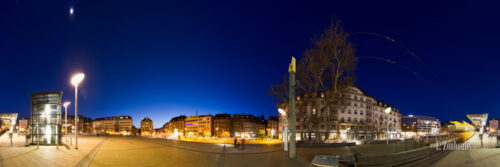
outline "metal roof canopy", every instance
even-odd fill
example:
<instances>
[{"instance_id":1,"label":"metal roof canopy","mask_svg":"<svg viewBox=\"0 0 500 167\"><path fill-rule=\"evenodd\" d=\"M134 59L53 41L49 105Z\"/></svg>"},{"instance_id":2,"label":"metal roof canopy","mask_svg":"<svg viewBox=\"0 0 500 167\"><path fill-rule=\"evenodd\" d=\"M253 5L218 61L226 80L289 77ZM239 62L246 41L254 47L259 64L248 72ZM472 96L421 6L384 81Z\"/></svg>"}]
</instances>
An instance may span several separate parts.
<instances>
[{"instance_id":1,"label":"metal roof canopy","mask_svg":"<svg viewBox=\"0 0 500 167\"><path fill-rule=\"evenodd\" d=\"M484 113L480 114L467 114L466 116L469 118L476 128L479 128L480 131L478 132L483 133L483 129L486 124L487 118L488 118L488 114L487 113Z\"/></svg>"}]
</instances>

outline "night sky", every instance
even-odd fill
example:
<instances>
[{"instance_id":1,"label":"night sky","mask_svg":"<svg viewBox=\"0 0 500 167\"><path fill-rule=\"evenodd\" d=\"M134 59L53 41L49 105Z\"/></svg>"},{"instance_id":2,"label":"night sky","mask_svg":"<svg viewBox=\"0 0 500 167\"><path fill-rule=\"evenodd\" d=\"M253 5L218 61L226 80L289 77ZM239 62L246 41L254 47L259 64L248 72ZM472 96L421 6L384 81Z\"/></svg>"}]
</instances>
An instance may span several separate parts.
<instances>
[{"instance_id":1,"label":"night sky","mask_svg":"<svg viewBox=\"0 0 500 167\"><path fill-rule=\"evenodd\" d=\"M63 100L74 101L74 90L70 82L71 75L77 72L84 72L86 77L79 89L79 113L90 118L121 115L131 115L136 127L146 115L153 119L155 129L179 114L193 115L198 108L200 114L231 113L243 113L268 116L277 114L274 99L267 94L270 85L281 81L281 76L286 73L291 56L300 57L311 44L311 38L326 28L332 18L342 19L346 30L350 32L371 32L386 35L396 40L400 45L375 35L359 34L351 37L359 57L356 84L374 97L395 106L405 115L410 114L435 116L441 120L466 120L465 114L487 112L492 117L500 117L499 78L500 15L499 4L471 1L414 2L404 1L237 1L192 1L72 0L59 1L55 0L1 0L0 5L0 113L18 112L22 116L29 116L30 93L42 91L64 91ZM74 6L74 15L70 15L69 8ZM415 54L418 59L408 53L405 47ZM382 60L396 61L396 65ZM69 108L72 114L74 109L72 104Z\"/></svg>"}]
</instances>

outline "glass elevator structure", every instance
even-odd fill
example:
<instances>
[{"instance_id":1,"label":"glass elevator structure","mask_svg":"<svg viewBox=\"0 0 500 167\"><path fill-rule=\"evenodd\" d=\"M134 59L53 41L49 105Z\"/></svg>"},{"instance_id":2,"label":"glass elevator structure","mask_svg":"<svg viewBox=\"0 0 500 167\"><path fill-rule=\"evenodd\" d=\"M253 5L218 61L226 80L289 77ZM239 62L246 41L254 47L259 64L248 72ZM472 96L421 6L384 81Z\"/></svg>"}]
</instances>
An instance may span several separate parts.
<instances>
[{"instance_id":1,"label":"glass elevator structure","mask_svg":"<svg viewBox=\"0 0 500 167\"><path fill-rule=\"evenodd\" d=\"M41 92L31 94L31 116L29 122L30 140L29 138L31 144L50 145L61 144L61 102L62 92Z\"/></svg>"}]
</instances>

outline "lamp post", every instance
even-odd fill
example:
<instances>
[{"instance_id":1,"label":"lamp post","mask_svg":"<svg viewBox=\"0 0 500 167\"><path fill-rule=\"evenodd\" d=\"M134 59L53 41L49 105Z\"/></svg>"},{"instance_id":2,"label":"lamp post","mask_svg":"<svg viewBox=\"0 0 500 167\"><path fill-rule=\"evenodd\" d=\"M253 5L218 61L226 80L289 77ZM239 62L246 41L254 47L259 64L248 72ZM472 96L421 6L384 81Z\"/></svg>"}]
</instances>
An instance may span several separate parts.
<instances>
[{"instance_id":1,"label":"lamp post","mask_svg":"<svg viewBox=\"0 0 500 167\"><path fill-rule=\"evenodd\" d=\"M282 122L283 128L282 127L283 131L282 137L283 143L283 145L284 151L287 152L288 150L288 126L287 128L288 121L286 116L286 112L283 109L279 108L278 107L278 111L283 118L283 124Z\"/></svg>"},{"instance_id":2,"label":"lamp post","mask_svg":"<svg viewBox=\"0 0 500 167\"><path fill-rule=\"evenodd\" d=\"M429 126L430 122L428 121L426 121L427 135L427 143L429 143L429 136L430 134L429 133L431 128Z\"/></svg>"},{"instance_id":3,"label":"lamp post","mask_svg":"<svg viewBox=\"0 0 500 167\"><path fill-rule=\"evenodd\" d=\"M386 118L386 123L387 127L386 132L387 130L387 137L386 140L388 145L389 143L389 125L387 120ZM387 107L389 108L386 108L384 112L385 112L388 116L391 111L391 107Z\"/></svg>"},{"instance_id":4,"label":"lamp post","mask_svg":"<svg viewBox=\"0 0 500 167\"><path fill-rule=\"evenodd\" d=\"M67 141L67 134L68 130L67 125L67 108L68 106L71 102L68 101L63 104L63 105L65 109L65 121L64 125L65 129L65 133L66 143Z\"/></svg>"},{"instance_id":5,"label":"lamp post","mask_svg":"<svg viewBox=\"0 0 500 167\"><path fill-rule=\"evenodd\" d=\"M78 142L77 138L78 128L78 84L84 79L85 75L82 73L77 73L79 74L76 74L72 77L71 82L75 87L75 149L78 149Z\"/></svg>"},{"instance_id":6,"label":"lamp post","mask_svg":"<svg viewBox=\"0 0 500 167\"><path fill-rule=\"evenodd\" d=\"M292 56L291 62L288 69L289 75L289 97L288 95L289 101L288 107L289 117L288 121L289 119L288 130L289 128L291 134L290 141L289 140L290 144L289 158L291 159L295 159L296 157L296 126L295 121L296 123L295 112L296 97L295 94L296 82L295 78L296 68L296 59Z\"/></svg>"}]
</instances>

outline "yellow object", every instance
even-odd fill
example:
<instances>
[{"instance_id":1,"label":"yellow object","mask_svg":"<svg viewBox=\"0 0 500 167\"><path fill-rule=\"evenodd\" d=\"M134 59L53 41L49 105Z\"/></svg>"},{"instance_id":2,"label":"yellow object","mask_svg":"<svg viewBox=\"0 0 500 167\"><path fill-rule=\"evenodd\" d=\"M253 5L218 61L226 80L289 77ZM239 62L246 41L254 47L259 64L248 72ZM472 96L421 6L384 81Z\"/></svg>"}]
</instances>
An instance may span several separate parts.
<instances>
[{"instance_id":1,"label":"yellow object","mask_svg":"<svg viewBox=\"0 0 500 167\"><path fill-rule=\"evenodd\" d=\"M292 57L292 58L291 62L289 66L289 70L287 71L292 72L296 72L296 61L295 57Z\"/></svg>"}]
</instances>

